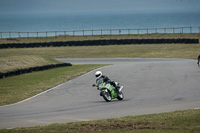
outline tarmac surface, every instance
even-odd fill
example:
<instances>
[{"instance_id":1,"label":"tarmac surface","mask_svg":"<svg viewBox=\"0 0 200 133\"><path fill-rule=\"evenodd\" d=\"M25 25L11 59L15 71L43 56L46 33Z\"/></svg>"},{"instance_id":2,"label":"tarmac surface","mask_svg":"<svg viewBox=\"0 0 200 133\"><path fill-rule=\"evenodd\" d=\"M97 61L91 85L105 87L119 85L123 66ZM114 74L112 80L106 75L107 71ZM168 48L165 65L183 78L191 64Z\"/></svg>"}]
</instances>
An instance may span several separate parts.
<instances>
[{"instance_id":1,"label":"tarmac surface","mask_svg":"<svg viewBox=\"0 0 200 133\"><path fill-rule=\"evenodd\" d=\"M200 109L200 71L196 64L197 60L185 59L144 59L136 58L138 59L130 58L108 58L106 59L56 59L64 62L68 62L74 64L114 64L97 69L100 70L112 80L117 81L124 86L123 92L125 97L123 101L114 100L111 102L105 102L103 98L99 96L99 91L95 88L92 87L96 80L94 76L96 70L90 72L53 88L35 96L15 104L3 106L0 107L0 128L26 127L40 125L47 125L53 123L57 123L103 119L121 117L131 115L136 115L167 112L172 111L190 109Z\"/></svg>"}]
</instances>

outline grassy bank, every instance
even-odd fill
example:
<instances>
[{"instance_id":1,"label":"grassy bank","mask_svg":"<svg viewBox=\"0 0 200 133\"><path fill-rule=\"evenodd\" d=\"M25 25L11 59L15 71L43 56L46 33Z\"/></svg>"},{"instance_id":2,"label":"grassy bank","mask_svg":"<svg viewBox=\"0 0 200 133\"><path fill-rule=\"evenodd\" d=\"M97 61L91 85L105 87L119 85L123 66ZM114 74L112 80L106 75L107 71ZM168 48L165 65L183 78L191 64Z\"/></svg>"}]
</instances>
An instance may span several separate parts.
<instances>
[{"instance_id":1,"label":"grassy bank","mask_svg":"<svg viewBox=\"0 0 200 133\"><path fill-rule=\"evenodd\" d=\"M39 66L41 66L53 64L57 64L62 63L52 58L45 56L41 56L27 55L23 55L23 56L19 54L16 56L11 56L1 57L0 60L0 72L6 72L16 70L27 68Z\"/></svg>"},{"instance_id":2,"label":"grassy bank","mask_svg":"<svg viewBox=\"0 0 200 133\"><path fill-rule=\"evenodd\" d=\"M198 39L200 38L200 34L198 33L174 33L176 34L168 33L154 33L152 34L144 34L120 35L94 35L76 36L68 35L64 36L46 37L28 37L14 38L0 39L0 44L11 43L25 43L42 42L49 42L66 41L75 41L92 40L102 40L119 39L117 40L124 39L179 39L183 38L192 39Z\"/></svg>"},{"instance_id":3,"label":"grassy bank","mask_svg":"<svg viewBox=\"0 0 200 133\"><path fill-rule=\"evenodd\" d=\"M23 128L7 129L0 130L1 133L56 133L95 133L99 132L108 133L133 133L131 132L138 133L199 133L200 129L200 110L198 109L199 110L194 110L178 111L169 113L153 114L149 115L133 116L129 116L120 118L103 120L94 121L82 122L77 122L61 124L53 124L46 126L39 126L27 128Z\"/></svg>"},{"instance_id":4,"label":"grassy bank","mask_svg":"<svg viewBox=\"0 0 200 133\"><path fill-rule=\"evenodd\" d=\"M200 53L200 45L198 44L145 44L141 45L119 45L97 46L84 46L62 47L52 47L36 48L32 48L10 49L0 49L0 58L4 57L13 56L33 56L48 56L54 58L118 58L116 57L125 58L179 58L196 59L197 57Z\"/></svg>"},{"instance_id":5,"label":"grassy bank","mask_svg":"<svg viewBox=\"0 0 200 133\"><path fill-rule=\"evenodd\" d=\"M0 79L0 105L3 105L15 103L33 96L46 90L69 80L73 78L81 75L99 67L104 66L102 65L74 65L70 67L65 67L52 69L48 70L30 73L24 74L17 76L8 77L3 79Z\"/></svg>"}]
</instances>

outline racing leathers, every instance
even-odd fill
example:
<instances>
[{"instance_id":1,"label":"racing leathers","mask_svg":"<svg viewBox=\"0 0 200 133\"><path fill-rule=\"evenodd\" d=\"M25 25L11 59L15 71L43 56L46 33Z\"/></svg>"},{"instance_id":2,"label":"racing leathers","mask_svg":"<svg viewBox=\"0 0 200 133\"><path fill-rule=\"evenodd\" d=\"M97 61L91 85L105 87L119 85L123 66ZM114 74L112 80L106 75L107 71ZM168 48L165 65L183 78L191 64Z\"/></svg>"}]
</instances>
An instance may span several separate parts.
<instances>
[{"instance_id":1,"label":"racing leathers","mask_svg":"<svg viewBox=\"0 0 200 133\"><path fill-rule=\"evenodd\" d=\"M102 80L103 78L103 82L109 83L116 88L117 92L119 90L119 86L116 86L115 82L110 80L107 76L103 75L95 81L97 82L95 83L98 83L98 80Z\"/></svg>"}]
</instances>

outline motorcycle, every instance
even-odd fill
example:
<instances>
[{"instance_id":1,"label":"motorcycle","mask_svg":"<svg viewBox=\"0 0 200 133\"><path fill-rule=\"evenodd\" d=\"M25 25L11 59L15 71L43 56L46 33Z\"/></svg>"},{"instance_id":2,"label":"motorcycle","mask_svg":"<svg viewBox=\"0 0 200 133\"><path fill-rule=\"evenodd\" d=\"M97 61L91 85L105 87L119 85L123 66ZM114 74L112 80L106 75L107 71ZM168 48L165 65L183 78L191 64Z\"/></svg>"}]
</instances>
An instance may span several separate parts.
<instances>
[{"instance_id":1,"label":"motorcycle","mask_svg":"<svg viewBox=\"0 0 200 133\"><path fill-rule=\"evenodd\" d=\"M98 90L100 90L100 96L101 96L103 97L105 101L109 102L113 99L117 98L119 100L123 100L124 98L124 96L122 92L123 88L123 86L121 86L117 91L116 89L118 88L116 88L109 83L103 82L103 80L99 80L97 83L97 85L95 84L91 85L94 87L97 87ZM119 86L119 83L117 82L115 82L116 86Z\"/></svg>"}]
</instances>

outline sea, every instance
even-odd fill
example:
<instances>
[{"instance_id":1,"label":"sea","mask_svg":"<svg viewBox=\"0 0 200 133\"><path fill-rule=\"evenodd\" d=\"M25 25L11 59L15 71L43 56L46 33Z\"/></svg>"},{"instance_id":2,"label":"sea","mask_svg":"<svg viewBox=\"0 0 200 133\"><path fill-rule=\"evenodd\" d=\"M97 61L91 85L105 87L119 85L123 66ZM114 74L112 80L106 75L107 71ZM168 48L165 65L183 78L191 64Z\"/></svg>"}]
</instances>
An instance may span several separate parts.
<instances>
[{"instance_id":1,"label":"sea","mask_svg":"<svg viewBox=\"0 0 200 133\"><path fill-rule=\"evenodd\" d=\"M183 12L169 12L137 13L132 12L114 13L78 13L74 14L64 13L60 13L26 14L0 14L0 28L1 37L8 37L8 34L4 35L2 32L36 32L59 31L65 31L86 30L109 29L132 29L155 28L164 28L187 27L200 27L200 11L195 11L187 12L181 11ZM199 33L199 30L195 31Z\"/></svg>"}]
</instances>

